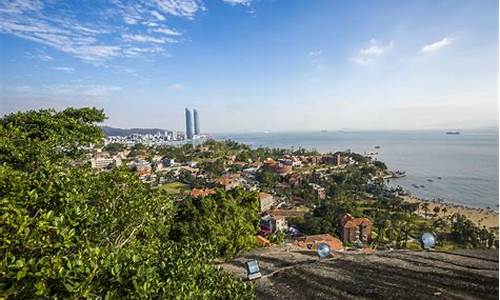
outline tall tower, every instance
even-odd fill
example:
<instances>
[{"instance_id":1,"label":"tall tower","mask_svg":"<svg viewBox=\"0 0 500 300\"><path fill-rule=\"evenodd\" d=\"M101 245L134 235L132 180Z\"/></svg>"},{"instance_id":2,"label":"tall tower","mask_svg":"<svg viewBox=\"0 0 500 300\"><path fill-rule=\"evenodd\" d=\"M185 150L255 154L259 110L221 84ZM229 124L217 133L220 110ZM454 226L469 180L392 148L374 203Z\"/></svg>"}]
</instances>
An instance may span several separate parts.
<instances>
[{"instance_id":1,"label":"tall tower","mask_svg":"<svg viewBox=\"0 0 500 300\"><path fill-rule=\"evenodd\" d=\"M186 138L190 140L193 138L192 118L190 110L186 108L185 111L186 130Z\"/></svg>"},{"instance_id":2,"label":"tall tower","mask_svg":"<svg viewBox=\"0 0 500 300\"><path fill-rule=\"evenodd\" d=\"M195 135L199 135L200 134L200 130L199 117L198 113L196 109L193 110L194 124L194 133Z\"/></svg>"}]
</instances>

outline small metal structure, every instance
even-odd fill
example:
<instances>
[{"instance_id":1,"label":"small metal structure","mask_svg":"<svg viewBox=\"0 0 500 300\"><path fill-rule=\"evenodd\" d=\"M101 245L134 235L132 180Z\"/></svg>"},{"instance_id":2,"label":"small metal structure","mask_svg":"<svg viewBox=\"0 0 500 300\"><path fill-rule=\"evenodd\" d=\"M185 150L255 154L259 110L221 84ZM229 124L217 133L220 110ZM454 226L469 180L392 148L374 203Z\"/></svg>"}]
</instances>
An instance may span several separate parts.
<instances>
[{"instance_id":1,"label":"small metal structure","mask_svg":"<svg viewBox=\"0 0 500 300\"><path fill-rule=\"evenodd\" d=\"M434 248L436 243L436 239L435 235L429 232L426 232L422 234L421 239L421 243L422 247L426 250L432 249Z\"/></svg>"},{"instance_id":2,"label":"small metal structure","mask_svg":"<svg viewBox=\"0 0 500 300\"><path fill-rule=\"evenodd\" d=\"M260 267L257 260L250 260L246 262L247 274L248 281L249 280L253 280L262 277L261 273L260 272Z\"/></svg>"},{"instance_id":3,"label":"small metal structure","mask_svg":"<svg viewBox=\"0 0 500 300\"><path fill-rule=\"evenodd\" d=\"M320 243L317 248L317 253L320 258L323 258L329 256L331 253L331 249L329 245L325 243Z\"/></svg>"}]
</instances>

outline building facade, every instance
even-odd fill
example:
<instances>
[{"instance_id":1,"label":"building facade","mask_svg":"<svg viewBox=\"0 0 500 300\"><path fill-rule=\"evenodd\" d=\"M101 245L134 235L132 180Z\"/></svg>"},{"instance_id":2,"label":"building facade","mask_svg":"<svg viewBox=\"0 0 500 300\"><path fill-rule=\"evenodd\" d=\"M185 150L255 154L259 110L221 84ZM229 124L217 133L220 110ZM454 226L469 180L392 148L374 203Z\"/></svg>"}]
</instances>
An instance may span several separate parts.
<instances>
[{"instance_id":1,"label":"building facade","mask_svg":"<svg viewBox=\"0 0 500 300\"><path fill-rule=\"evenodd\" d=\"M360 241L364 243L367 243L371 241L371 232L373 224L369 219L365 218L356 218L346 213L341 216L340 221L342 228L342 237L344 242L353 242Z\"/></svg>"},{"instance_id":2,"label":"building facade","mask_svg":"<svg viewBox=\"0 0 500 300\"><path fill-rule=\"evenodd\" d=\"M193 110L194 124L194 133L195 135L199 135L200 134L200 130L199 115L196 109Z\"/></svg>"},{"instance_id":3,"label":"building facade","mask_svg":"<svg viewBox=\"0 0 500 300\"><path fill-rule=\"evenodd\" d=\"M193 128L192 124L193 124L192 120L192 116L190 110L186 108L185 111L186 130L186 139L190 139L189 140L193 138Z\"/></svg>"}]
</instances>

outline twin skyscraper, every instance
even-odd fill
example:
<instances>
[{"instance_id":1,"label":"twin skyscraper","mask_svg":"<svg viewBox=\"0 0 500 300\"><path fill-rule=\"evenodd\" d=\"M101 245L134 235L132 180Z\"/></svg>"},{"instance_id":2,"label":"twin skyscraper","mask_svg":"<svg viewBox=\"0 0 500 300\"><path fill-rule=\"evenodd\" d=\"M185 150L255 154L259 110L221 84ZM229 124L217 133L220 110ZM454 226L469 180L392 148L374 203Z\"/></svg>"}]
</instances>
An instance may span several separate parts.
<instances>
[{"instance_id":1,"label":"twin skyscraper","mask_svg":"<svg viewBox=\"0 0 500 300\"><path fill-rule=\"evenodd\" d=\"M195 136L198 136L200 133L199 121L199 117L198 113L196 109L193 109L194 123L194 136L193 134L193 117L192 119L191 111L187 108L185 108L185 112L186 130L186 138L190 140Z\"/></svg>"}]
</instances>

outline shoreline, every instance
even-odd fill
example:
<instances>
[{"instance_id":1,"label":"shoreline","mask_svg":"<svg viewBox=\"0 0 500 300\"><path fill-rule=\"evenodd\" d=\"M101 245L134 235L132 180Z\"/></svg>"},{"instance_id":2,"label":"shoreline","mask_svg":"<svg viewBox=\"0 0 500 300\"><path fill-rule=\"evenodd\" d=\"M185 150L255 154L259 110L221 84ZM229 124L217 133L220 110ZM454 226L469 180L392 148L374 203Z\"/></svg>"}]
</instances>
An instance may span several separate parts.
<instances>
[{"instance_id":1,"label":"shoreline","mask_svg":"<svg viewBox=\"0 0 500 300\"><path fill-rule=\"evenodd\" d=\"M499 223L499 216L498 212L492 209L477 208L466 206L461 204L457 204L449 202L438 202L435 200L427 200L413 196L403 196L404 201L411 203L429 203L429 215L433 215L434 213L433 209L438 206L441 210L446 207L446 214L441 211L438 214L439 217L449 216L453 214L458 213L464 215L478 226L485 226L489 229L498 231ZM424 215L424 212L420 209L419 215Z\"/></svg>"}]
</instances>

